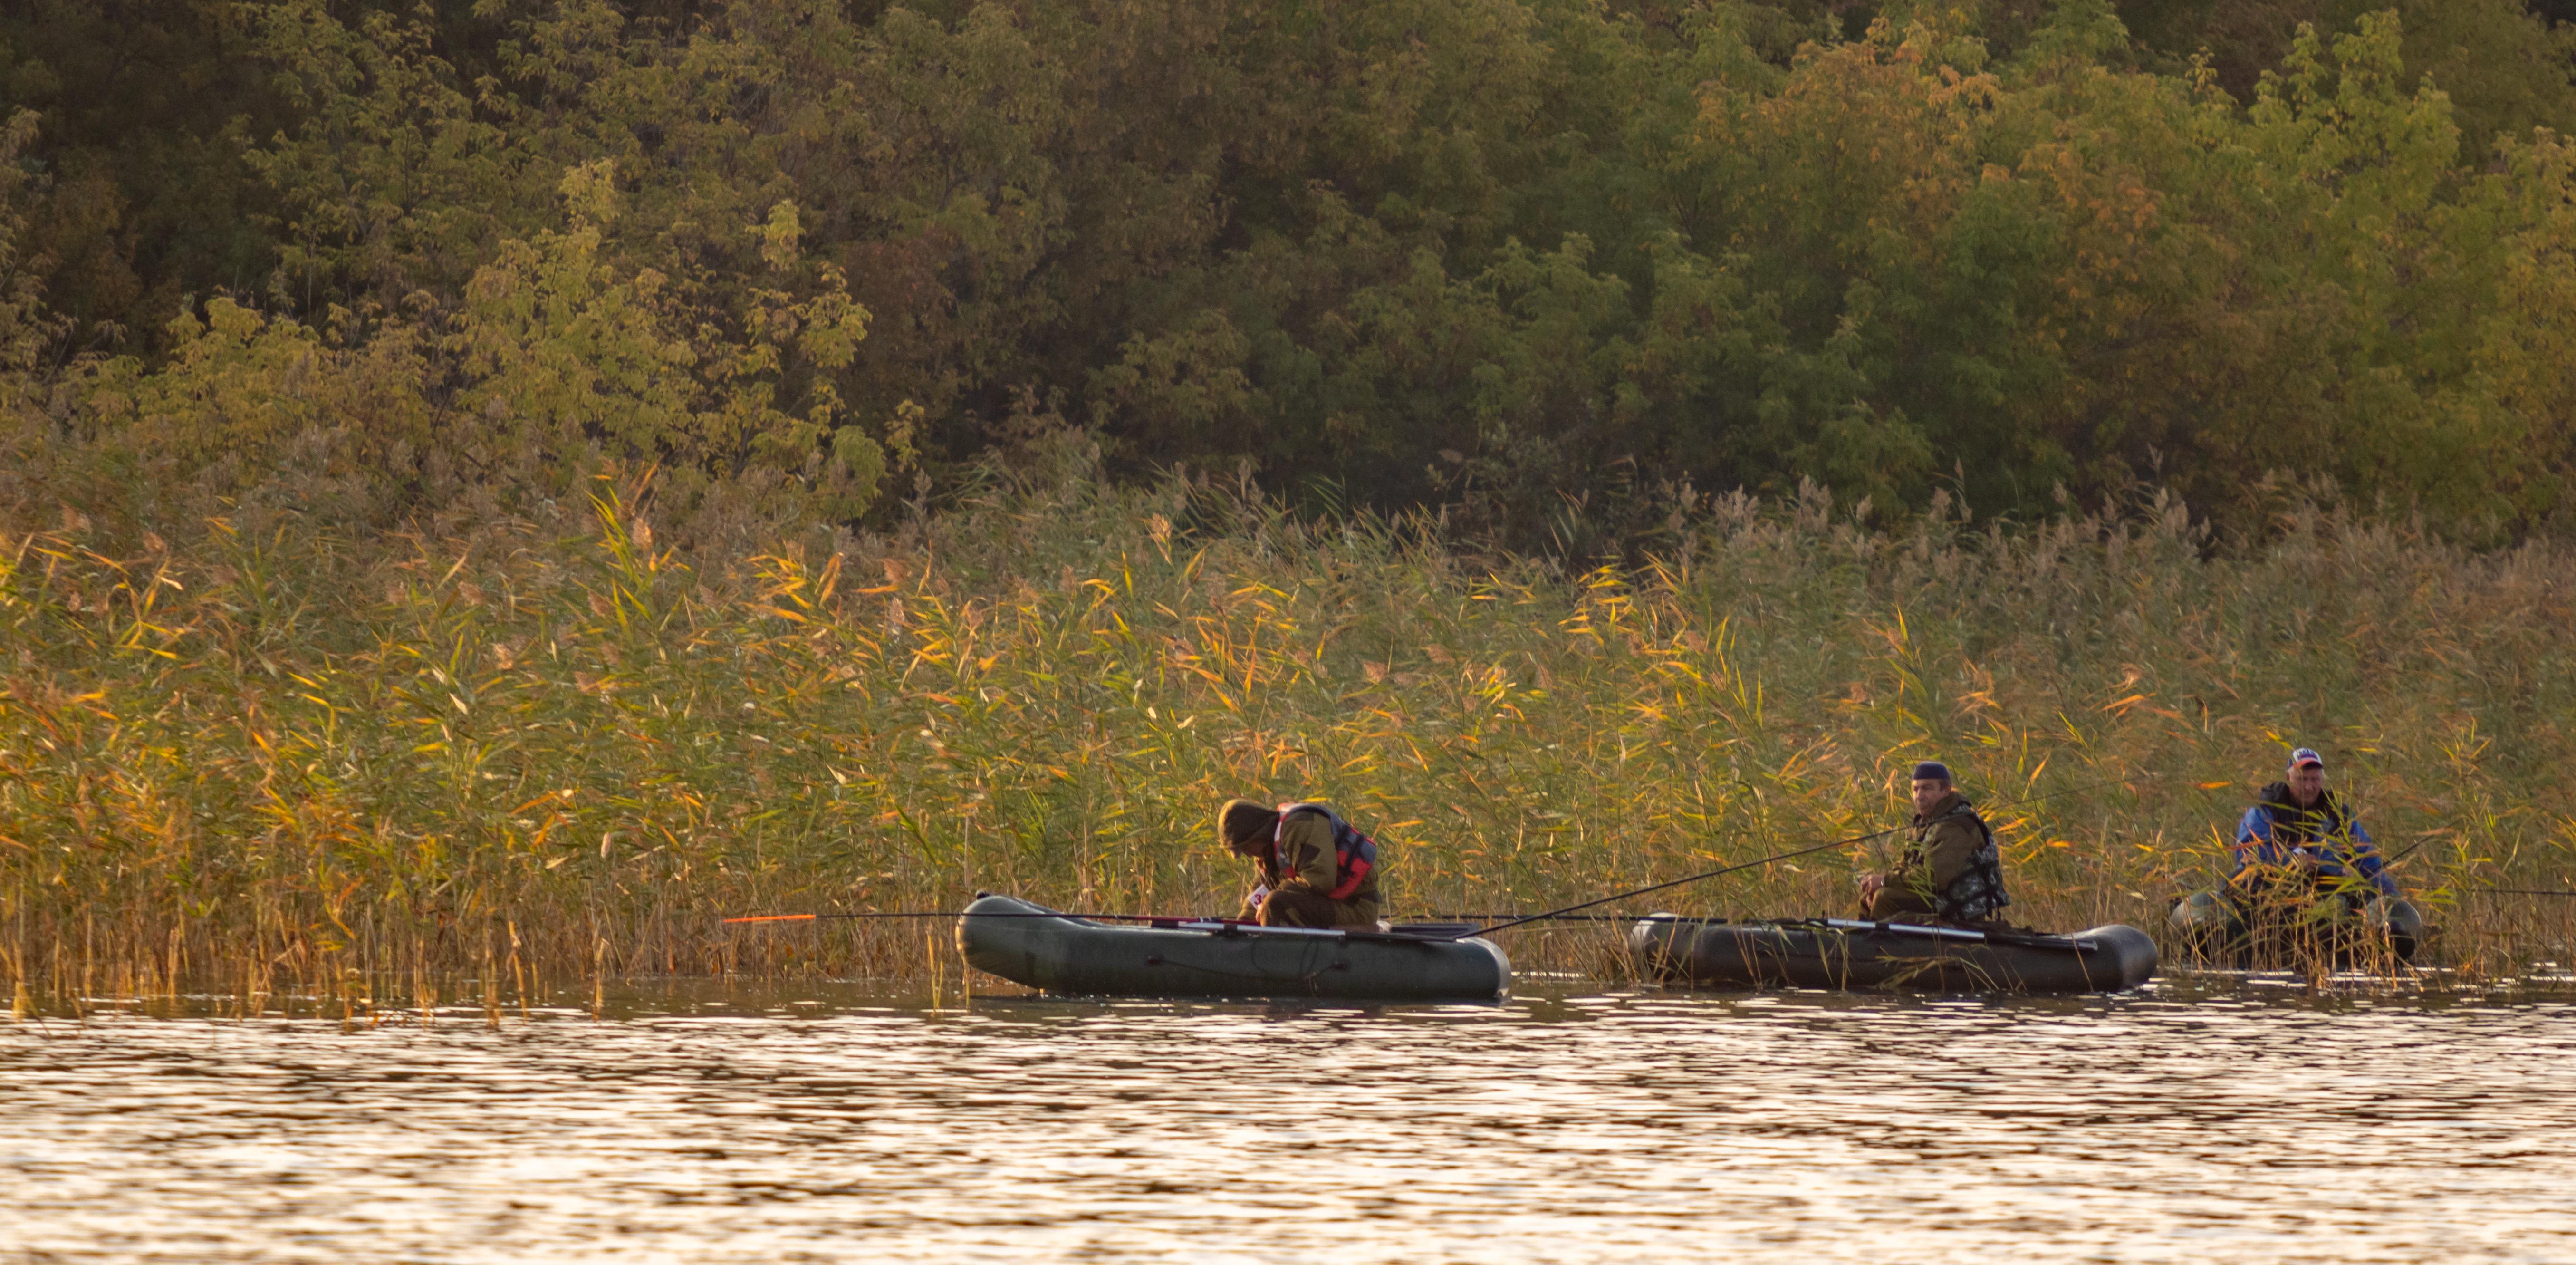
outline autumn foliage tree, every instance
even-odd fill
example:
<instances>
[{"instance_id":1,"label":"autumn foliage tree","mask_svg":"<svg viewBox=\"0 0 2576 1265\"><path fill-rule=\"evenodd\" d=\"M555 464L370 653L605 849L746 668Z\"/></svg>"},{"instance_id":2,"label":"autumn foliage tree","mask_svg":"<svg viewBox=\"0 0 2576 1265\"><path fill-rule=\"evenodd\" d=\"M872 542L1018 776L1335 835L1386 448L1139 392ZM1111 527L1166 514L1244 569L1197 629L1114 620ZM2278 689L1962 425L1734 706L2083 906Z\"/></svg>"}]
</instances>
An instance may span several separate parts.
<instances>
[{"instance_id":1,"label":"autumn foliage tree","mask_svg":"<svg viewBox=\"0 0 2576 1265\"><path fill-rule=\"evenodd\" d=\"M1951 0L1581 3L1570 0L983 0L974 3L160 0L123 13L43 0L0 20L0 89L18 110L5 195L14 486L22 498L174 505L180 496L263 497L368 519L554 497L602 462L660 463L672 521L780 527L863 521L993 444L1060 426L1086 428L1118 471L1243 461L1322 504L1442 502L1507 544L1582 552L1612 545L1697 489L1823 483L1893 510L1945 490L1986 512L2021 513L2162 483L2226 522L2260 513L2274 489L2333 487L2479 539L2563 528L2576 510L2576 388L2570 385L2576 37L2518 0Z\"/></svg>"}]
</instances>

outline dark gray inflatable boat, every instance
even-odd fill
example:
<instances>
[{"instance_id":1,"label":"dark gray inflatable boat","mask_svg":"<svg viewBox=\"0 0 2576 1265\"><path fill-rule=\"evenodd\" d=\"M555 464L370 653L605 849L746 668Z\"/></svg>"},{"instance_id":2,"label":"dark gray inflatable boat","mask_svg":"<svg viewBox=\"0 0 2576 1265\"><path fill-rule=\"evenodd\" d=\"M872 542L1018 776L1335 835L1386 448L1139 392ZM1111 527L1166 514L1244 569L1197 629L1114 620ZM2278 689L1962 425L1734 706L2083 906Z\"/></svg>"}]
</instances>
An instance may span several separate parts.
<instances>
[{"instance_id":1,"label":"dark gray inflatable boat","mask_svg":"<svg viewBox=\"0 0 2576 1265\"><path fill-rule=\"evenodd\" d=\"M1086 919L1004 896L980 895L960 916L956 932L960 951L974 968L1051 994L1147 997L1310 998L1378 1001L1497 1001L1508 994L1511 967L1502 949L1485 939L1453 939L1454 933L1416 934L1258 927L1210 920L1167 919L1133 927Z\"/></svg>"},{"instance_id":2,"label":"dark gray inflatable boat","mask_svg":"<svg viewBox=\"0 0 2576 1265\"><path fill-rule=\"evenodd\" d=\"M2153 940L2136 928L2116 924L2064 936L1830 919L1771 922L1707 921L1657 914L1637 922L1630 933L1630 946L1654 977L1671 982L1722 988L1777 987L1943 993L2002 992L2060 994L2115 992L2137 987L2155 975L2159 955Z\"/></svg>"}]
</instances>

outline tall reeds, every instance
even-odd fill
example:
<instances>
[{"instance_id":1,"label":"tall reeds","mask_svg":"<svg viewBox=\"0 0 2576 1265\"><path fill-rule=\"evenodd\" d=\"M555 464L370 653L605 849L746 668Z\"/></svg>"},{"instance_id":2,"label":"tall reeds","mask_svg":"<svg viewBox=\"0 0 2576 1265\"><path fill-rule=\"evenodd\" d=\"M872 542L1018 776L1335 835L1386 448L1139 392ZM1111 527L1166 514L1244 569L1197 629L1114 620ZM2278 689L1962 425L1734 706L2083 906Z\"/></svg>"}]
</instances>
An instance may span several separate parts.
<instances>
[{"instance_id":1,"label":"tall reeds","mask_svg":"<svg viewBox=\"0 0 2576 1265\"><path fill-rule=\"evenodd\" d=\"M1210 844L1210 812L1228 795L1331 799L1386 842L1391 911L1404 916L1538 908L1898 822L1911 763L1941 757L1997 812L2020 922L2060 928L2121 919L2157 930L2174 895L2217 881L2232 820L2295 744L2316 745L2438 925L2443 960L2485 972L2564 952L2575 903L2480 890L2564 886L2571 871L2576 555L2549 543L2471 554L2391 525L2300 508L2263 543L2215 552L2176 504L2001 530L1945 509L1878 531L1816 492L1786 503L1689 500L1656 558L1574 575L1448 548L1427 521L1297 521L1246 487L1185 479L1125 492L1075 477L1010 485L886 540L789 542L758 556L688 562L656 547L630 487L603 482L590 510L368 542L245 513L174 544L65 518L0 546L0 967L35 997L169 994L193 981L250 996L291 992L331 1011L591 992L616 976L721 973L922 976L945 950L916 923L723 927L721 916L761 912L954 909L980 888L1106 912L1229 910L1248 875ZM1885 844L1779 865L1656 898L1657 907L1722 914L1838 912ZM1529 933L1523 962L1592 965L1596 933Z\"/></svg>"}]
</instances>

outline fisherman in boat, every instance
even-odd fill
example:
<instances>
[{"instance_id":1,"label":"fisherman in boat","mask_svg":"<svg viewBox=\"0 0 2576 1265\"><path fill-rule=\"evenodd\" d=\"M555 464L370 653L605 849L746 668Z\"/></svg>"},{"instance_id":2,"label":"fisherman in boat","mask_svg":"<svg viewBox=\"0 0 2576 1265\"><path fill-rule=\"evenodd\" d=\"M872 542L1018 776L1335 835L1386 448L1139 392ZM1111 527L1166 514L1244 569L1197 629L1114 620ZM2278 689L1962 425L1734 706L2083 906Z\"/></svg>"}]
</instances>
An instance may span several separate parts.
<instances>
[{"instance_id":1,"label":"fisherman in boat","mask_svg":"<svg viewBox=\"0 0 2576 1265\"><path fill-rule=\"evenodd\" d=\"M2321 889L2343 893L2357 907L2370 891L2392 899L2400 894L2368 832L2325 787L2325 766L2318 752L2304 747L2293 750L2285 779L2265 787L2238 825L2231 887L2248 898L2259 898L2277 891L2307 896Z\"/></svg>"},{"instance_id":2,"label":"fisherman in boat","mask_svg":"<svg viewBox=\"0 0 2576 1265\"><path fill-rule=\"evenodd\" d=\"M1236 798L1221 808L1218 823L1221 840L1230 851L1253 860L1260 878L1246 898L1240 919L1266 926L1324 928L1377 926L1380 907L1378 845L1324 804L1297 802L1272 807Z\"/></svg>"},{"instance_id":3,"label":"fisherman in boat","mask_svg":"<svg viewBox=\"0 0 2576 1265\"><path fill-rule=\"evenodd\" d=\"M1876 921L1928 922L1955 925L1993 924L2010 901L2004 887L2000 855L1992 830L1955 787L1949 768L1938 761L1917 764L1912 781L1912 835L1893 868L1885 874L1864 874L1859 881L1863 917Z\"/></svg>"},{"instance_id":4,"label":"fisherman in boat","mask_svg":"<svg viewBox=\"0 0 2576 1265\"><path fill-rule=\"evenodd\" d=\"M2322 947L2340 958L2384 935L2400 959L2411 959L2424 932L2421 912L2404 899L2382 855L2348 806L2325 788L2325 765L2318 751L2303 747L2292 751L2284 779L2266 786L2239 822L2234 841L2234 866L2224 890L2192 893L2176 906L2169 920L2206 954L2251 962L2297 958Z\"/></svg>"}]
</instances>

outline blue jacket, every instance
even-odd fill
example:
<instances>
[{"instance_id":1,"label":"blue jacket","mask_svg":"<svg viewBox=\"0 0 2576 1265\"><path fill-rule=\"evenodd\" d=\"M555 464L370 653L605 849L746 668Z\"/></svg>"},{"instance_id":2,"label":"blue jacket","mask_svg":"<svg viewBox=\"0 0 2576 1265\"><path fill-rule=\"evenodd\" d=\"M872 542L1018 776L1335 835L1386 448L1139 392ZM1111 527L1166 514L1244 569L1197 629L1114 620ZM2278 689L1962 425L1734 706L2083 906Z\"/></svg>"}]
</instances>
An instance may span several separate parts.
<instances>
[{"instance_id":1,"label":"blue jacket","mask_svg":"<svg viewBox=\"0 0 2576 1265\"><path fill-rule=\"evenodd\" d=\"M2236 865L2231 877L2254 865L2284 866L2294 854L2305 854L2319 860L2318 874L2329 877L2360 877L2388 897L2398 895L2398 888L2374 843L2359 822L2351 819L2330 793L2323 793L2316 809L2297 809L2285 784L2277 783L2264 789L2259 802L2245 813L2236 837Z\"/></svg>"}]
</instances>

